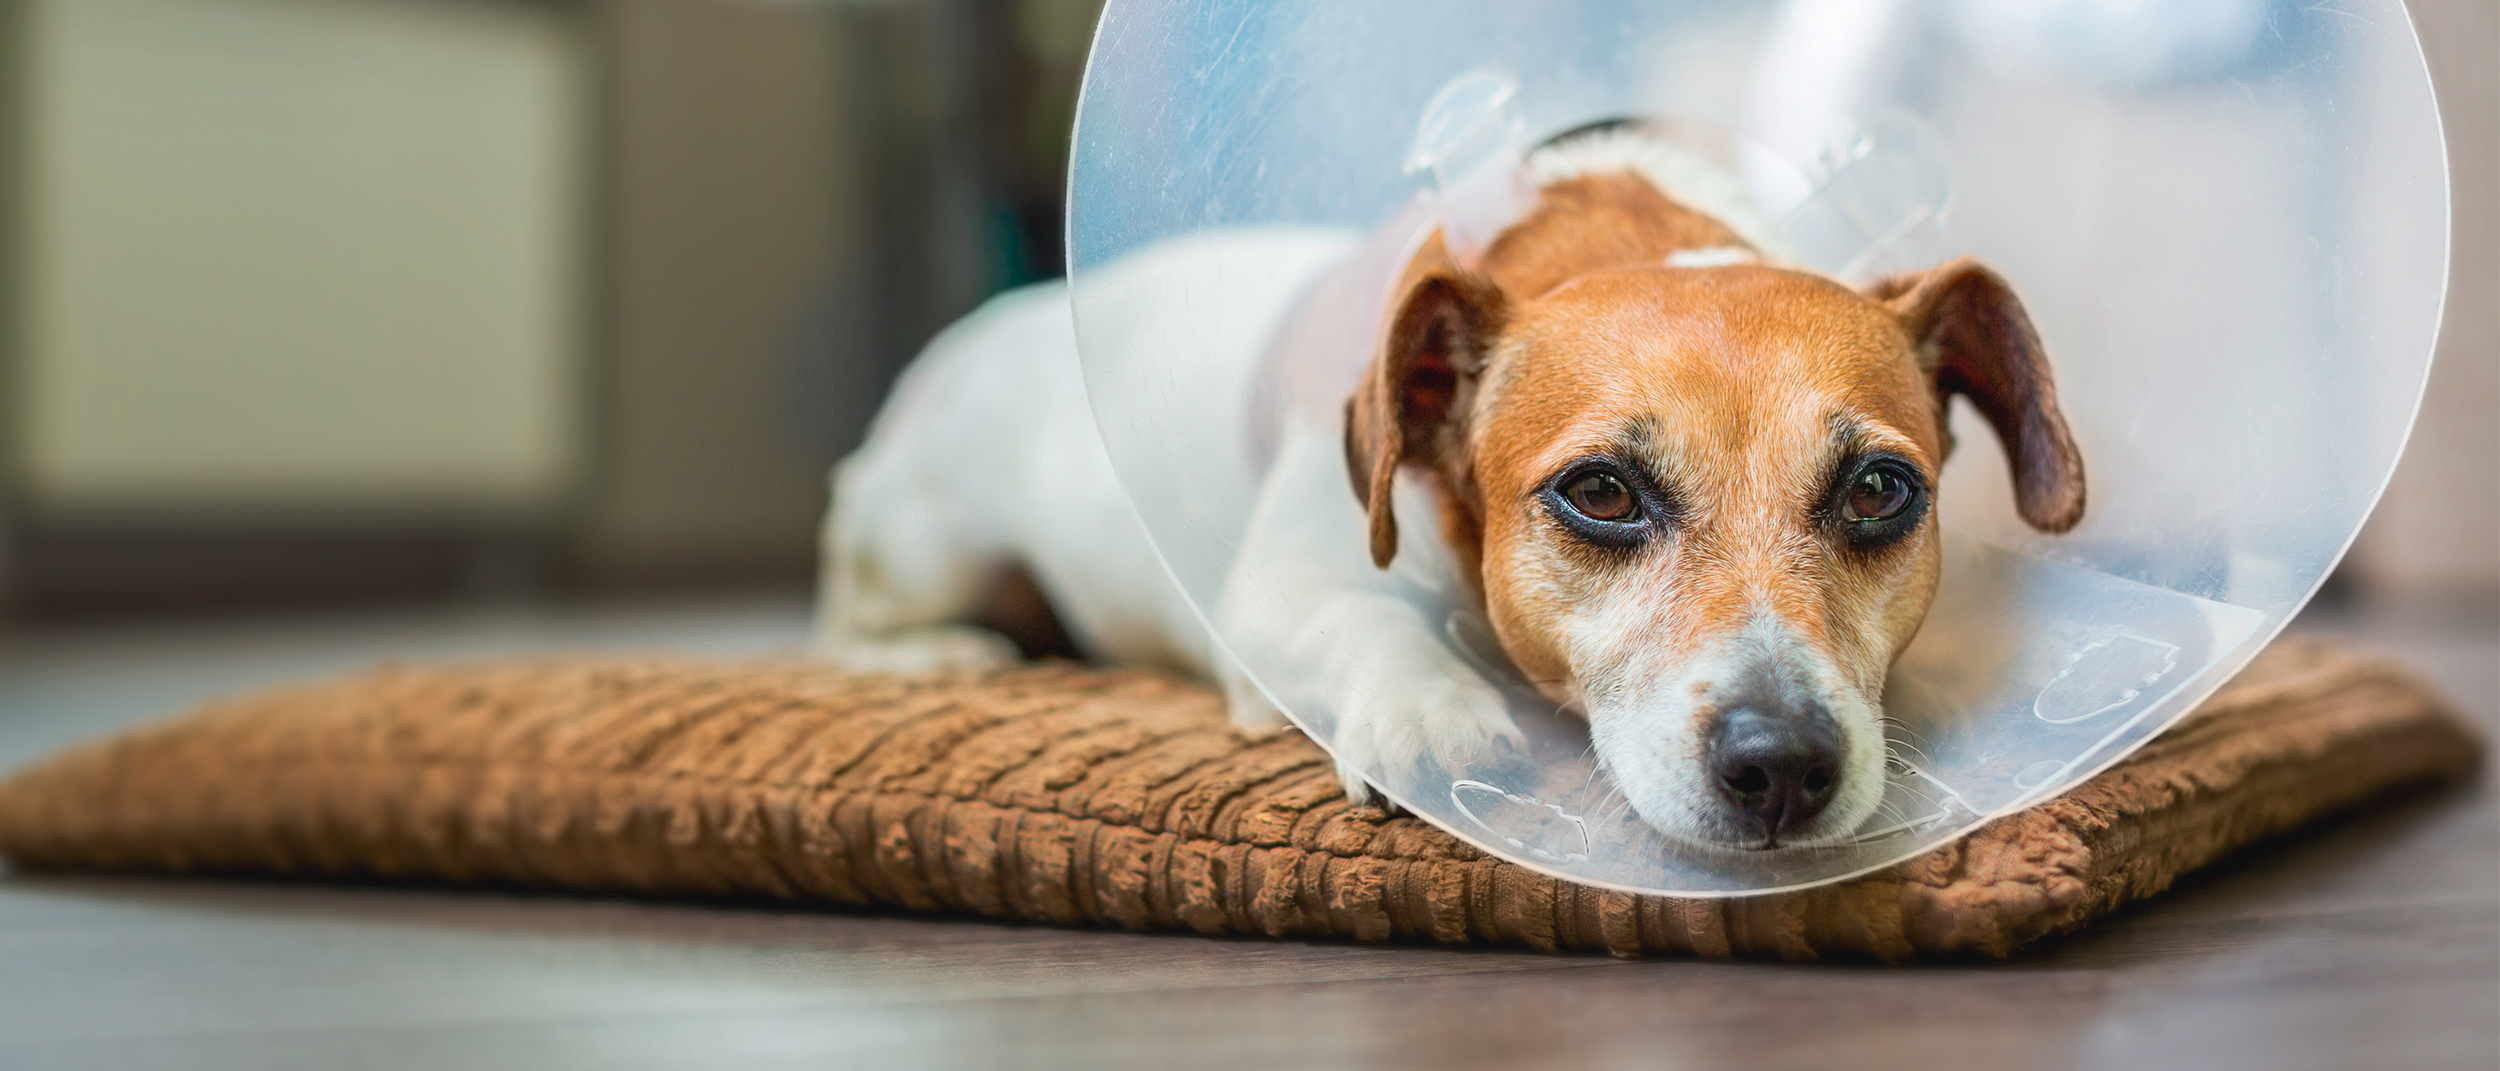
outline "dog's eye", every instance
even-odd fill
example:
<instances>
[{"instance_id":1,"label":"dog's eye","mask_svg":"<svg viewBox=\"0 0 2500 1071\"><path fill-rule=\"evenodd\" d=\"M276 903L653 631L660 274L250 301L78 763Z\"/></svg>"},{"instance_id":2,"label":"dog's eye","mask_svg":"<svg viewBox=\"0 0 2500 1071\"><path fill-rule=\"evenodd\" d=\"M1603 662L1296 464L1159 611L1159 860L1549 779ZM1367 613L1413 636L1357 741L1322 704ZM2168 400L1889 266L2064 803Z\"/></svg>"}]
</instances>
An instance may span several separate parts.
<instances>
[{"instance_id":1,"label":"dog's eye","mask_svg":"<svg viewBox=\"0 0 2500 1071\"><path fill-rule=\"evenodd\" d=\"M1611 551L1636 551L1662 532L1673 515L1672 498L1662 493L1645 472L1606 458L1592 458L1562 470L1534 492L1544 511L1562 530L1578 541Z\"/></svg>"},{"instance_id":2,"label":"dog's eye","mask_svg":"<svg viewBox=\"0 0 2500 1071\"><path fill-rule=\"evenodd\" d=\"M1860 523L1885 521L1899 515L1909 506L1914 493L1910 483L1899 475L1881 468L1872 468L1857 477L1845 502L1844 520Z\"/></svg>"},{"instance_id":3,"label":"dog's eye","mask_svg":"<svg viewBox=\"0 0 2500 1071\"><path fill-rule=\"evenodd\" d=\"M1575 478L1563 489L1563 496L1574 510L1593 520L1613 522L1629 519L1639 509L1633 491L1614 475L1603 471L1593 471Z\"/></svg>"}]
</instances>

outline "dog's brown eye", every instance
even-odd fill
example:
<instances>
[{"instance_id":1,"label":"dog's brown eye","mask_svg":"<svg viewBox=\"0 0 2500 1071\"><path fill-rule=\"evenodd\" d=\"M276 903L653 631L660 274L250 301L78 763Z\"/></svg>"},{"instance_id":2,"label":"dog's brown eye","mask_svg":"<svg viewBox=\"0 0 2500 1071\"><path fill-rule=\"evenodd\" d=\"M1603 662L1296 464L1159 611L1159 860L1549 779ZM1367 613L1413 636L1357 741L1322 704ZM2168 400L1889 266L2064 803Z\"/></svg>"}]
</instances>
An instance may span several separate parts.
<instances>
[{"instance_id":1,"label":"dog's brown eye","mask_svg":"<svg viewBox=\"0 0 2500 1071\"><path fill-rule=\"evenodd\" d=\"M1845 519L1852 522L1869 522L1886 520L1898 515L1909 505L1912 495L1909 483L1898 475L1874 468L1859 475L1846 502Z\"/></svg>"},{"instance_id":2,"label":"dog's brown eye","mask_svg":"<svg viewBox=\"0 0 2500 1071\"><path fill-rule=\"evenodd\" d=\"M1619 521L1627 519L1636 511L1636 501L1630 489L1614 475L1601 471L1588 473L1572 481L1564 490L1564 496L1575 510L1592 519L1602 521Z\"/></svg>"}]
</instances>

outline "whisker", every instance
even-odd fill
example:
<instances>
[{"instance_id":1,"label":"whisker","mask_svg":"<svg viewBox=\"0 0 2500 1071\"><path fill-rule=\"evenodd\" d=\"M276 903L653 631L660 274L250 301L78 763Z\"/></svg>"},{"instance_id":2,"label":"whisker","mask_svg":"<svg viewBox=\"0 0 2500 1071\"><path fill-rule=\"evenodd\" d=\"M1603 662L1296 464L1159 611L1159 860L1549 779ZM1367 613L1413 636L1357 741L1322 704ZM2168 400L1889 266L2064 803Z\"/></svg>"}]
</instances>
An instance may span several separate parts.
<instances>
[{"instance_id":1,"label":"whisker","mask_svg":"<svg viewBox=\"0 0 2500 1071\"><path fill-rule=\"evenodd\" d=\"M1611 822L1621 818L1623 814L1631 810L1632 802L1627 794L1623 794L1618 791L1614 795L1620 796L1620 802L1607 809L1602 817L1603 821Z\"/></svg>"},{"instance_id":2,"label":"whisker","mask_svg":"<svg viewBox=\"0 0 2500 1071\"><path fill-rule=\"evenodd\" d=\"M1619 786L1610 786L1606 793L1599 798L1592 810L1600 814L1601 818L1605 816L1604 812L1619 798L1623 796Z\"/></svg>"},{"instance_id":3,"label":"whisker","mask_svg":"<svg viewBox=\"0 0 2500 1071\"><path fill-rule=\"evenodd\" d=\"M1895 740L1906 745L1914 745L1918 741L1925 739L1924 735L1912 726L1897 719L1887 717L1879 719L1879 724L1890 729L1886 734L1887 740Z\"/></svg>"},{"instance_id":4,"label":"whisker","mask_svg":"<svg viewBox=\"0 0 2500 1071\"><path fill-rule=\"evenodd\" d=\"M1923 767L1934 766L1933 758L1915 745L1905 741L1888 741L1886 747L1887 757L1897 758L1904 751L1916 756L1919 765Z\"/></svg>"}]
</instances>

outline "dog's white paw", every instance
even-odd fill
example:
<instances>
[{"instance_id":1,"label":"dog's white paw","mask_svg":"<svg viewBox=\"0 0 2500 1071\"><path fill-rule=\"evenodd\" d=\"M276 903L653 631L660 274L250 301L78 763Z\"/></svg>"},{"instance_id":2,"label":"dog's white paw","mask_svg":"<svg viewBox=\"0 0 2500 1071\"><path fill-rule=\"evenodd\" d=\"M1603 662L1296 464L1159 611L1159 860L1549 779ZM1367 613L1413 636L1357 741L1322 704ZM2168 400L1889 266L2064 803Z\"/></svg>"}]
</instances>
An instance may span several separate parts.
<instances>
[{"instance_id":1,"label":"dog's white paw","mask_svg":"<svg viewBox=\"0 0 2500 1071\"><path fill-rule=\"evenodd\" d=\"M1015 664L1022 657L1011 641L997 633L977 627L963 626L928 629L894 637L869 640L852 639L824 644L818 653L832 664L854 673L913 674L948 669L983 669Z\"/></svg>"},{"instance_id":2,"label":"dog's white paw","mask_svg":"<svg viewBox=\"0 0 2500 1071\"><path fill-rule=\"evenodd\" d=\"M1444 664L1427 674L1376 665L1349 677L1341 686L1331 707L1338 725L1328 744L1349 799L1355 803L1382 802L1375 783L1430 785L1464 769L1469 763L1486 761L1526 745L1502 693L1465 667Z\"/></svg>"},{"instance_id":3,"label":"dog's white paw","mask_svg":"<svg viewBox=\"0 0 2500 1071\"><path fill-rule=\"evenodd\" d=\"M1392 813L1402 813L1404 809L1377 790L1360 770L1340 760L1334 767L1348 802L1356 806L1377 805Z\"/></svg>"}]
</instances>

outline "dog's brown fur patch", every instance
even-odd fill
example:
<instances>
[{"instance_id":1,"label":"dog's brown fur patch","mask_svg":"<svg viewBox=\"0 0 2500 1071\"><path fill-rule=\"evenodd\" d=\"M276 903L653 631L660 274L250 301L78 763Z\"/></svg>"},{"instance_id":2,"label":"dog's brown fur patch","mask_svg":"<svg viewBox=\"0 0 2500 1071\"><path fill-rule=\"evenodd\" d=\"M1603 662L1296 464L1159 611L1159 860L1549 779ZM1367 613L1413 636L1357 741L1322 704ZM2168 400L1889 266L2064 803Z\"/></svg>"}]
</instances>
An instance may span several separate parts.
<instances>
[{"instance_id":1,"label":"dog's brown fur patch","mask_svg":"<svg viewBox=\"0 0 2500 1071\"><path fill-rule=\"evenodd\" d=\"M1540 189L1538 203L1527 215L1504 231L1486 251L1478 268L1507 294L1522 301L1537 298L1581 274L1610 267L1660 263L1677 250L1729 247L1752 250L1751 244L1722 222L1681 205L1631 171L1576 176L1552 182Z\"/></svg>"},{"instance_id":2,"label":"dog's brown fur patch","mask_svg":"<svg viewBox=\"0 0 2500 1071\"><path fill-rule=\"evenodd\" d=\"M1816 514L1843 448L1880 444L1914 461L1932 484L1944 447L1912 340L1885 308L1816 275L1757 265L1699 270L1628 268L1589 274L1517 310L1503 344L1496 404L1473 413L1468 464L1482 516L1481 580L1488 613L1507 648L1534 679L1558 679L1570 664L1565 621L1608 586L1656 593L1625 638L1669 652L1690 651L1765 604L1844 666L1878 672L1917 624L1937 571L1931 521L1912 539L1873 557L1846 552L1826 538ZM1681 507L1672 544L1629 562L1591 561L1549 519L1535 492L1574 459L1597 453L1632 453L1673 484Z\"/></svg>"}]
</instances>

